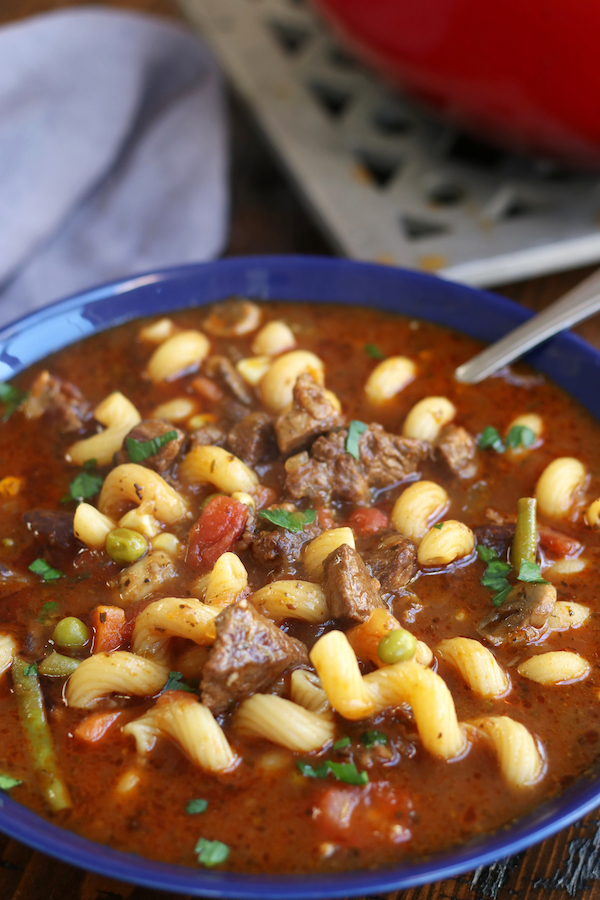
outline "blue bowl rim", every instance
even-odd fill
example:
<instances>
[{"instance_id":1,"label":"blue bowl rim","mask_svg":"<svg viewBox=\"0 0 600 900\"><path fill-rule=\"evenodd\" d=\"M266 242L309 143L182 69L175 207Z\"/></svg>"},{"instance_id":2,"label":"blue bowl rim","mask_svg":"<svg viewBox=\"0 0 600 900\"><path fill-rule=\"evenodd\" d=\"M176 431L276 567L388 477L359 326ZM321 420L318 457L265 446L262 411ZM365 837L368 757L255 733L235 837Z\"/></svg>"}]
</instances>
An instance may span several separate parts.
<instances>
[{"instance_id":1,"label":"blue bowl rim","mask_svg":"<svg viewBox=\"0 0 600 900\"><path fill-rule=\"evenodd\" d=\"M234 258L155 271L110 283L57 302L0 329L0 375L4 380L76 339L137 317L198 305L236 293L255 298L363 304L377 294L371 305L438 322L486 341L495 340L530 316L530 312L503 297L411 271L324 257L270 256ZM393 867L323 875L252 875L188 868L158 862L102 846L56 826L0 793L0 830L38 850L85 869L147 887L199 896L257 900L316 900L403 889L456 876L520 852L578 820L600 804L600 791L596 774L584 775L566 790L506 827L425 859L407 860ZM600 420L600 398L594 390L595 377L600 373L600 354L575 335L565 332L529 354L528 360L577 398Z\"/></svg>"}]
</instances>

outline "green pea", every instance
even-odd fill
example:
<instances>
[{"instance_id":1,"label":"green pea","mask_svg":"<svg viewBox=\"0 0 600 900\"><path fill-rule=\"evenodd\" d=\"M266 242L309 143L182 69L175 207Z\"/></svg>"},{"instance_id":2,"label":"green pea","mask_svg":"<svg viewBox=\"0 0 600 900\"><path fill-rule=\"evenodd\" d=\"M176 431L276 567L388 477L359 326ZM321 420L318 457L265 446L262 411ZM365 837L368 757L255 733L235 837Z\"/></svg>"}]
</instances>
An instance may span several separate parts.
<instances>
[{"instance_id":1,"label":"green pea","mask_svg":"<svg viewBox=\"0 0 600 900\"><path fill-rule=\"evenodd\" d=\"M57 645L64 648L77 648L82 647L89 641L89 630L83 621L78 618L72 616L61 619L57 624L53 632L52 638Z\"/></svg>"},{"instance_id":2,"label":"green pea","mask_svg":"<svg viewBox=\"0 0 600 900\"><path fill-rule=\"evenodd\" d=\"M201 510L203 511L211 500L218 497L225 496L225 494L216 492L210 494L205 497L201 504Z\"/></svg>"},{"instance_id":3,"label":"green pea","mask_svg":"<svg viewBox=\"0 0 600 900\"><path fill-rule=\"evenodd\" d=\"M105 546L106 552L113 561L124 564L136 562L146 554L148 547L148 543L145 537L139 532L122 526L111 531L107 536Z\"/></svg>"},{"instance_id":4,"label":"green pea","mask_svg":"<svg viewBox=\"0 0 600 900\"><path fill-rule=\"evenodd\" d=\"M401 628L390 631L383 637L378 646L378 655L382 662L389 665L399 662L410 660L414 657L416 651L417 643L416 638L405 629Z\"/></svg>"}]
</instances>

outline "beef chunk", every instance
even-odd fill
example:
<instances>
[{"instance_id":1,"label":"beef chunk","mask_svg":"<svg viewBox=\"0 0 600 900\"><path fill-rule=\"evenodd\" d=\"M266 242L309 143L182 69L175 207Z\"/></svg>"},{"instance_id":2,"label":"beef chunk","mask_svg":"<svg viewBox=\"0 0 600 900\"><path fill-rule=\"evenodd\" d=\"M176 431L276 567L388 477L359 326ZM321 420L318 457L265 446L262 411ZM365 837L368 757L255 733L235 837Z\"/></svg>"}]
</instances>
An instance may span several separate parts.
<instances>
[{"instance_id":1,"label":"beef chunk","mask_svg":"<svg viewBox=\"0 0 600 900\"><path fill-rule=\"evenodd\" d=\"M49 371L44 371L35 379L28 397L23 404L23 411L27 419L38 418L46 414L58 418L61 422L65 431L79 431L92 416L91 406L75 385L50 375Z\"/></svg>"},{"instance_id":2,"label":"beef chunk","mask_svg":"<svg viewBox=\"0 0 600 900\"><path fill-rule=\"evenodd\" d=\"M486 616L478 626L479 633L494 645L509 643L528 643L538 640L548 628L548 619L554 609L557 595L555 587L549 584L520 583L513 588L504 602Z\"/></svg>"},{"instance_id":3,"label":"beef chunk","mask_svg":"<svg viewBox=\"0 0 600 900\"><path fill-rule=\"evenodd\" d=\"M66 549L73 546L77 543L73 530L74 524L74 514L67 511L60 511L40 509L29 511L22 516L29 529L39 536L43 544L48 547Z\"/></svg>"},{"instance_id":4,"label":"beef chunk","mask_svg":"<svg viewBox=\"0 0 600 900\"><path fill-rule=\"evenodd\" d=\"M361 622L366 620L374 608L385 608L378 589L378 582L371 577L360 555L346 543L335 549L323 562L324 574L323 588L327 604L333 617Z\"/></svg>"},{"instance_id":5,"label":"beef chunk","mask_svg":"<svg viewBox=\"0 0 600 900\"><path fill-rule=\"evenodd\" d=\"M363 554L366 565L372 576L380 582L382 593L392 593L398 591L411 581L417 570L417 550L412 541L398 532L394 531L378 532L370 539Z\"/></svg>"},{"instance_id":6,"label":"beef chunk","mask_svg":"<svg viewBox=\"0 0 600 900\"><path fill-rule=\"evenodd\" d=\"M373 488L380 489L402 481L417 471L420 464L428 454L430 445L426 442L390 434L380 424L371 424L361 436L359 442L360 462L364 466L369 486Z\"/></svg>"},{"instance_id":7,"label":"beef chunk","mask_svg":"<svg viewBox=\"0 0 600 900\"><path fill-rule=\"evenodd\" d=\"M225 608L215 620L217 637L207 662L204 667L201 684L202 702L215 713L226 711L232 702L236 702L265 687L287 669L309 662L306 647L299 641L286 635L282 630L256 610L248 600L244 599Z\"/></svg>"},{"instance_id":8,"label":"beef chunk","mask_svg":"<svg viewBox=\"0 0 600 900\"><path fill-rule=\"evenodd\" d=\"M295 565L299 560L303 545L321 533L321 528L316 524L304 526L301 532L292 532L280 527L267 531L261 531L254 537L251 548L252 557L258 564L280 577L295 571Z\"/></svg>"},{"instance_id":9,"label":"beef chunk","mask_svg":"<svg viewBox=\"0 0 600 900\"><path fill-rule=\"evenodd\" d=\"M279 448L285 455L304 446L316 437L334 428L342 425L342 418L327 397L324 389L314 379L310 373L303 373L297 379L294 387L292 405L279 416L275 424Z\"/></svg>"},{"instance_id":10,"label":"beef chunk","mask_svg":"<svg viewBox=\"0 0 600 900\"><path fill-rule=\"evenodd\" d=\"M192 447L210 445L222 447L225 445L227 437L225 429L220 424L209 422L191 433L191 437Z\"/></svg>"},{"instance_id":11,"label":"beef chunk","mask_svg":"<svg viewBox=\"0 0 600 900\"><path fill-rule=\"evenodd\" d=\"M286 491L294 498L308 497L312 500L317 498L327 505L332 499L344 500L365 506L370 500L370 488L380 489L402 481L415 472L427 454L429 445L425 442L389 434L378 424L371 424L359 437L359 460L346 451L347 430L343 429L318 438L314 443L309 454L305 451L286 460Z\"/></svg>"},{"instance_id":12,"label":"beef chunk","mask_svg":"<svg viewBox=\"0 0 600 900\"><path fill-rule=\"evenodd\" d=\"M181 449L185 436L183 432L167 421L159 419L144 420L132 428L124 440L121 449L115 454L114 461L115 466L130 462L126 441L130 438L141 443L147 442L163 436L172 431L176 431L176 437L161 447L157 453L142 460L141 464L159 473L163 473L173 464Z\"/></svg>"},{"instance_id":13,"label":"beef chunk","mask_svg":"<svg viewBox=\"0 0 600 900\"><path fill-rule=\"evenodd\" d=\"M481 544L496 551L500 559L506 561L509 549L513 541L515 530L515 524L507 523L505 524L492 524L476 527L474 530L477 545Z\"/></svg>"},{"instance_id":14,"label":"beef chunk","mask_svg":"<svg viewBox=\"0 0 600 900\"><path fill-rule=\"evenodd\" d=\"M217 383L222 390L239 402L247 406L251 404L253 399L252 394L239 374L233 365L227 357L215 355L207 358L203 365L203 373Z\"/></svg>"},{"instance_id":15,"label":"beef chunk","mask_svg":"<svg viewBox=\"0 0 600 900\"><path fill-rule=\"evenodd\" d=\"M477 469L475 461L476 453L476 442L466 429L460 426L450 425L442 431L435 448L452 472L462 478L469 479L475 476Z\"/></svg>"},{"instance_id":16,"label":"beef chunk","mask_svg":"<svg viewBox=\"0 0 600 900\"><path fill-rule=\"evenodd\" d=\"M230 450L238 457L251 466L274 459L277 455L276 437L271 417L266 412L252 412L247 415L230 430L227 436L227 444Z\"/></svg>"}]
</instances>

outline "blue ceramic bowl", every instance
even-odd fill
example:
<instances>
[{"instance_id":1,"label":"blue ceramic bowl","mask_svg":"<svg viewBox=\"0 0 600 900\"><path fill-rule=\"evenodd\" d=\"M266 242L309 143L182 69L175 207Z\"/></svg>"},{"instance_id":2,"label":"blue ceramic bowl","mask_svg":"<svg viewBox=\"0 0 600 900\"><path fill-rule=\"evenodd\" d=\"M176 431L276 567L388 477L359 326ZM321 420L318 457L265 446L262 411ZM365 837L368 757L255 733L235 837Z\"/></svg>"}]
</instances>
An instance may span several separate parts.
<instances>
[{"instance_id":1,"label":"blue ceramic bowl","mask_svg":"<svg viewBox=\"0 0 600 900\"><path fill-rule=\"evenodd\" d=\"M237 294L259 299L304 300L370 305L451 326L483 341L494 341L531 314L504 298L415 273L343 260L289 257L233 259L157 272L102 287L52 305L0 331L0 379L7 380L27 366L74 341L133 318L203 304ZM0 793L0 830L39 850L80 867L145 886L197 896L277 900L352 896L395 890L455 876L519 852L576 821L600 803L600 786L596 775L582 778L571 788L508 827L422 861L404 861L396 867L336 875L296 876L251 876L173 866L115 851L59 829ZM600 354L572 334L562 334L529 355L530 362L572 394L600 420Z\"/></svg>"}]
</instances>

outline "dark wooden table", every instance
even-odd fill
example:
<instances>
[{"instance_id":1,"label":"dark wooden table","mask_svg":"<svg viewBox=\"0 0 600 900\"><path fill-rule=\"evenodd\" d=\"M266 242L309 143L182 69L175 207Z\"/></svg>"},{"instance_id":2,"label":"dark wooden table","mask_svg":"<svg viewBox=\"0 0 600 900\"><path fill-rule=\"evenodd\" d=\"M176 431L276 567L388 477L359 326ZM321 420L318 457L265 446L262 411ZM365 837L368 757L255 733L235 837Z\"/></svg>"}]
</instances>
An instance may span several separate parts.
<instances>
[{"instance_id":1,"label":"dark wooden table","mask_svg":"<svg viewBox=\"0 0 600 900\"><path fill-rule=\"evenodd\" d=\"M517 856L461 877L418 888L370 898L376 900L510 900L517 895L525 900L569 900L600 900L600 814L593 814L555 837ZM329 254L331 249L300 205L240 104L232 96L232 184L233 196L232 219L228 255L263 253L306 253ZM180 895L139 888L106 877L90 874L52 859L0 834L0 900L179 900ZM583 278L592 268L587 268L503 286L499 292L535 310L543 308ZM0 0L0 25L34 14L61 8L85 5L81 0ZM173 0L104 0L104 6L125 8L178 18ZM576 330L600 349L600 317L596 317Z\"/></svg>"}]
</instances>

